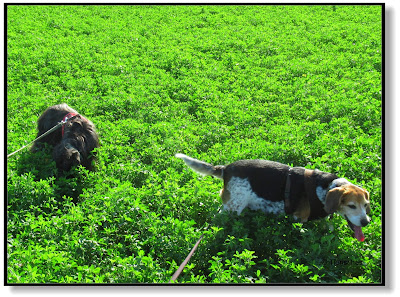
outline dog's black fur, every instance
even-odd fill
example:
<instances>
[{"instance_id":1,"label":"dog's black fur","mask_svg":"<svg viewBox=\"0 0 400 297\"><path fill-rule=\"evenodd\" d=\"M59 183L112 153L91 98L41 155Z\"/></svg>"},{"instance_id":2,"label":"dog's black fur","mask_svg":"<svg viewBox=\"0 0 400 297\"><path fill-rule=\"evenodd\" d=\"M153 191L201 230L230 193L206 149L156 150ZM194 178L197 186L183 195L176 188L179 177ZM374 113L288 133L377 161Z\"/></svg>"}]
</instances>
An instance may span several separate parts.
<instances>
[{"instance_id":1,"label":"dog's black fur","mask_svg":"<svg viewBox=\"0 0 400 297\"><path fill-rule=\"evenodd\" d=\"M43 145L43 143L47 143L54 147L53 152L53 157L59 170L68 171L74 166L81 165L90 170L94 169L93 163L94 159L93 149L99 147L99 139L93 123L81 115L75 110L69 107L66 103L52 106L45 110L38 120L38 131L37 138L58 124L67 114L72 113L78 114L77 116L68 120L64 127L64 135L62 135L62 127L56 130L35 142L31 151L39 150Z\"/></svg>"}]
</instances>

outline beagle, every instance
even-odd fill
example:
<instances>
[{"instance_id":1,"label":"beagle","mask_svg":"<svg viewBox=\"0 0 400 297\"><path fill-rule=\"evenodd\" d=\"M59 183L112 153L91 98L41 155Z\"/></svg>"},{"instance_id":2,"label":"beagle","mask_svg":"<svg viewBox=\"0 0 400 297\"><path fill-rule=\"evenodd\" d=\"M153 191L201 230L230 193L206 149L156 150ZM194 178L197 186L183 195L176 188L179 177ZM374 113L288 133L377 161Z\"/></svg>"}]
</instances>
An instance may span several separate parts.
<instances>
[{"instance_id":1,"label":"beagle","mask_svg":"<svg viewBox=\"0 0 400 297\"><path fill-rule=\"evenodd\" d=\"M225 166L221 165L215 166L182 154L174 155L181 159L192 169L200 174L214 176L223 180L224 184L221 194L224 210L235 211L239 214L247 207L253 210L261 210L266 213L279 214L283 213L290 214L304 222L325 217L336 212L344 216L358 241L364 241L365 237L362 230L370 221L368 214L370 210L369 192L343 178L339 178L333 174L317 170L311 170L300 167L292 167L278 162L263 160L240 160Z\"/></svg>"}]
</instances>

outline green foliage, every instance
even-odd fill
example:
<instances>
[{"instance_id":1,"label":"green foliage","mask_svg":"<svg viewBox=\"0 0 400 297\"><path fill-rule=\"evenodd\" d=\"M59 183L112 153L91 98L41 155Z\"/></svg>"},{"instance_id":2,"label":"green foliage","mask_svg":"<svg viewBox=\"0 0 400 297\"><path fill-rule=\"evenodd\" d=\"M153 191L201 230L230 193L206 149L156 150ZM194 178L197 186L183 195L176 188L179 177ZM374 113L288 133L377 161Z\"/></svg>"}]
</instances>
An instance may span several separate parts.
<instances>
[{"instance_id":1,"label":"green foliage","mask_svg":"<svg viewBox=\"0 0 400 297\"><path fill-rule=\"evenodd\" d=\"M7 160L7 282L12 283L166 283L203 233L205 237L176 283L381 283L381 134L381 67L381 7L372 5L228 6L95 6L7 5L7 154L35 139L37 119L47 106L65 102L95 122L101 139L96 172L90 172L80 167L58 175L49 146L39 152L22 151ZM220 180L198 176L173 156L178 151L214 164L225 164L241 159L266 159L333 172L365 187L371 194L372 221L364 230L366 242L356 242L342 217L301 224L288 217L277 217L247 210L240 216L218 211L221 204L218 194L222 185Z\"/></svg>"}]
</instances>

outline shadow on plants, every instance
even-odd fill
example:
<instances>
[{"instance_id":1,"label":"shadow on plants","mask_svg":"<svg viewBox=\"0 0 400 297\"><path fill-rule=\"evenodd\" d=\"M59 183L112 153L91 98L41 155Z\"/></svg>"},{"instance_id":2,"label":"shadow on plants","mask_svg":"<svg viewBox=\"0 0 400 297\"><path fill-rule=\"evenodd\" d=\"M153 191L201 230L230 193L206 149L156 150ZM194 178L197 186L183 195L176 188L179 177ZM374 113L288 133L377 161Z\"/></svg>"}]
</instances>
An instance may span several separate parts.
<instances>
[{"instance_id":1,"label":"shadow on plants","mask_svg":"<svg viewBox=\"0 0 400 297\"><path fill-rule=\"evenodd\" d=\"M52 193L47 193L47 196L51 195L57 202L63 202L66 197L70 197L74 203L77 203L83 188L84 178L87 174L87 170L82 167L75 167L67 171L61 171L57 169L51 153L52 149L50 146L46 145L42 150L34 152L27 151L21 154L16 165L16 172L15 176L26 177L32 185L34 190L36 184L42 184L50 187ZM8 192L10 193L10 188Z\"/></svg>"},{"instance_id":2,"label":"shadow on plants","mask_svg":"<svg viewBox=\"0 0 400 297\"><path fill-rule=\"evenodd\" d=\"M267 215L259 211L255 212L247 209L239 216L233 213L223 212L216 215L211 225L211 230L207 232L209 239L203 243L203 247L199 249L196 259L207 259L209 260L198 264L197 269L205 271L210 270L210 263L214 265L216 256L225 269L230 269L229 264L241 254L251 252L254 263L252 269L255 275L260 272L266 281L279 282L335 282L341 278L341 272L347 269L353 273L357 272L362 273L362 255L352 249L345 248L343 244L353 240L349 238L341 238L339 229L346 226L339 223L341 219L337 218L337 229L330 230L328 220L323 220L300 223L288 216Z\"/></svg>"}]
</instances>

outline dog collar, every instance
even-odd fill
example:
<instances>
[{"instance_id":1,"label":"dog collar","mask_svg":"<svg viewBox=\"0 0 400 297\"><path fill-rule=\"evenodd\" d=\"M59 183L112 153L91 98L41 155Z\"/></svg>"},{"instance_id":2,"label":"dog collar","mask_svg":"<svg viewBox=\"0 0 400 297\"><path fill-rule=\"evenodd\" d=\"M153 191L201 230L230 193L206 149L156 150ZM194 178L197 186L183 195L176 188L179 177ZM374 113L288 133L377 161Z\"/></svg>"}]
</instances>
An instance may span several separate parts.
<instances>
[{"instance_id":1,"label":"dog collar","mask_svg":"<svg viewBox=\"0 0 400 297\"><path fill-rule=\"evenodd\" d=\"M63 122L62 129L62 138L64 135L64 125L68 120L69 119L73 117L79 115L76 113L70 112L72 113L68 113L67 116L66 114L62 121Z\"/></svg>"}]
</instances>

